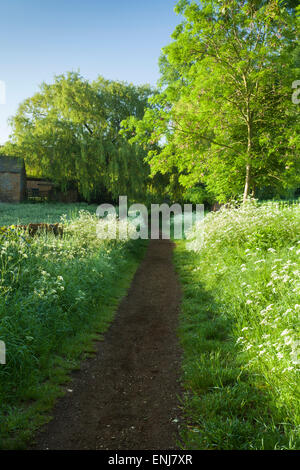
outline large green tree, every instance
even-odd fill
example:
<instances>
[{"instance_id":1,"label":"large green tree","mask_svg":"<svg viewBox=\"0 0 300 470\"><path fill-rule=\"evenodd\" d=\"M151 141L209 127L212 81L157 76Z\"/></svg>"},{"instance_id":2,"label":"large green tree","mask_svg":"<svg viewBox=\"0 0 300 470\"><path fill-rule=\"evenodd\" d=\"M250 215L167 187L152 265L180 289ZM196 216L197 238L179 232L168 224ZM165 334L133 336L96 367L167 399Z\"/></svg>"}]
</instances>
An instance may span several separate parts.
<instances>
[{"instance_id":1,"label":"large green tree","mask_svg":"<svg viewBox=\"0 0 300 470\"><path fill-rule=\"evenodd\" d=\"M12 131L11 142L5 147L4 152L24 157L29 172L35 175L49 178L65 187L71 182L76 183L80 192L87 200L104 194L114 198L123 193L134 199L146 190L146 183L149 173L149 165L144 162L145 152L139 144L129 144L127 136L119 134L121 121L131 115L142 120L148 99L152 92L150 86L135 86L121 82L110 81L100 77L91 83L77 73L72 72L56 77L53 84L42 84L40 91L20 105L17 114L11 119Z\"/></svg>"},{"instance_id":2,"label":"large green tree","mask_svg":"<svg viewBox=\"0 0 300 470\"><path fill-rule=\"evenodd\" d=\"M160 62L162 75L159 94L154 96L143 120L130 119L127 123L127 128L135 131L134 142L143 142L145 146L156 143L158 148L148 150L148 157L153 174L160 172L165 173L176 166L180 175L179 182L188 189L203 183L221 202L242 192L245 199L258 188L267 185L283 187L299 182L299 139L296 108L291 99L291 87L298 74L294 58L297 42L296 22L294 11L279 0L204 0L200 2L180 0L175 10L185 18L173 34L173 42L165 48Z\"/></svg>"}]
</instances>

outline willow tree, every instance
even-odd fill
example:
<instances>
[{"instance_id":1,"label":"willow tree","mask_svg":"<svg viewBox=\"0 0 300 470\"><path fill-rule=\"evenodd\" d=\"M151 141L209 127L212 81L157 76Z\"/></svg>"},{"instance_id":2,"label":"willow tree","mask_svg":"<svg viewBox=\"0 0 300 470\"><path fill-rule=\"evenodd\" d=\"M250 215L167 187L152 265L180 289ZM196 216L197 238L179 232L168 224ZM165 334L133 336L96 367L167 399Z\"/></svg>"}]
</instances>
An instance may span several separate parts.
<instances>
[{"instance_id":1,"label":"willow tree","mask_svg":"<svg viewBox=\"0 0 300 470\"><path fill-rule=\"evenodd\" d=\"M53 84L42 84L39 92L21 104L16 115L11 119L12 131L11 141L4 150L24 157L27 167L32 174L49 178L65 187L71 182L75 182L84 198L90 199L105 193L114 198L122 193L136 199L141 191L145 191L146 183L150 167L144 162L145 152L138 144L129 144L126 136L119 134L121 121L131 115L139 119L143 117L148 98L152 92L149 86L141 86L137 87L127 83L110 81L101 77L90 83L77 73L72 73L56 76Z\"/></svg>"},{"instance_id":2,"label":"willow tree","mask_svg":"<svg viewBox=\"0 0 300 470\"><path fill-rule=\"evenodd\" d=\"M283 186L294 183L299 176L297 147L299 140L296 127L297 111L291 100L291 85L297 74L293 56L297 43L296 25L294 11L278 0L204 0L200 2L180 0L175 10L183 16L184 20L175 30L171 44L164 48L161 60L161 72L160 93L152 98L152 105L146 112L143 121L132 120L128 122L128 127L136 130L134 141L161 143L160 148L147 153L153 173L159 172L163 173L176 166L180 174L180 181L187 189L202 182L206 184L209 191L222 201L243 192L244 200L259 187L270 184Z\"/></svg>"}]
</instances>

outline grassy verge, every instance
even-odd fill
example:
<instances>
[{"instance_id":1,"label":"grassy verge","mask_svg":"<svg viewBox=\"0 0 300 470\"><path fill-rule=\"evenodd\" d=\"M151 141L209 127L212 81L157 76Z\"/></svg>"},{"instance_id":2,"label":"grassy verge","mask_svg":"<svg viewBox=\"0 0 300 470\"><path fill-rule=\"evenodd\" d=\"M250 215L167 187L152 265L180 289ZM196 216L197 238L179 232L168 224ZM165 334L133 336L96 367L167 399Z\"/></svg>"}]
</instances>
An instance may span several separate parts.
<instances>
[{"instance_id":1,"label":"grassy verge","mask_svg":"<svg viewBox=\"0 0 300 470\"><path fill-rule=\"evenodd\" d=\"M185 389L184 408L186 419L182 435L182 446L187 449L300 449L299 360L300 266L299 262L300 246L300 205L279 208L275 203L257 206L252 204L241 209L226 210L206 216L203 237L199 226L191 234L192 240L178 243L175 255L175 261L183 286L183 299L180 332L184 353L184 377Z\"/></svg>"},{"instance_id":2,"label":"grassy verge","mask_svg":"<svg viewBox=\"0 0 300 470\"><path fill-rule=\"evenodd\" d=\"M87 212L81 212L78 217L66 224L63 239L56 238L51 234L45 234L31 239L13 234L0 239L0 339L5 342L7 354L6 365L0 365L0 449L24 448L37 428L49 419L49 414L56 399L64 393L62 385L68 381L69 371L79 367L80 361L94 350L94 341L100 339L112 320L118 304L129 285L146 247L144 242L123 242L99 240L96 236L96 219Z\"/></svg>"}]
</instances>

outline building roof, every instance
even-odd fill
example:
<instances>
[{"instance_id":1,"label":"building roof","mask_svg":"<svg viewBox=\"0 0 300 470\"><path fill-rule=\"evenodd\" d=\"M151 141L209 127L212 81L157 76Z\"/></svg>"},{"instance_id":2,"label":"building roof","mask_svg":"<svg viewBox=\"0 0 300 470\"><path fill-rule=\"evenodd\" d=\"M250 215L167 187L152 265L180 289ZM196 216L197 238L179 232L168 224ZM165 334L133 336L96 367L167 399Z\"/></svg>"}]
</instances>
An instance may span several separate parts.
<instances>
[{"instance_id":1,"label":"building roof","mask_svg":"<svg viewBox=\"0 0 300 470\"><path fill-rule=\"evenodd\" d=\"M38 182L38 183L47 184L54 184L53 181L42 178L36 177L28 177L27 175L27 181Z\"/></svg>"},{"instance_id":2,"label":"building roof","mask_svg":"<svg viewBox=\"0 0 300 470\"><path fill-rule=\"evenodd\" d=\"M11 157L0 155L0 173L6 172L11 173L21 173L24 169L24 160L21 158L15 157Z\"/></svg>"}]
</instances>

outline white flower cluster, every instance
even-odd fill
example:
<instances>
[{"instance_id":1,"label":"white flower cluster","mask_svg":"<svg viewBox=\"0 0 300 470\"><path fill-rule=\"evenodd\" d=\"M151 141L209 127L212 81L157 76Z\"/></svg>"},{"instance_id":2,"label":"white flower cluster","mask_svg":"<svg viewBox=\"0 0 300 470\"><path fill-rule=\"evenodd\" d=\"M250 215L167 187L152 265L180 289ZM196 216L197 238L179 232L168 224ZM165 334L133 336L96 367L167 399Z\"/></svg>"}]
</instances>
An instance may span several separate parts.
<instances>
[{"instance_id":1,"label":"white flower cluster","mask_svg":"<svg viewBox=\"0 0 300 470\"><path fill-rule=\"evenodd\" d=\"M279 240L290 240L292 243L295 239L295 235L300 233L300 203L296 203L289 206L282 207L279 203L274 202L260 205L255 201L252 201L239 207L223 207L220 211L208 213L204 220L195 225L190 231L187 236L189 240L188 249L195 251L216 248L223 244L229 245L242 244L250 247L258 248L262 246L271 250L275 249L274 244Z\"/></svg>"},{"instance_id":2,"label":"white flower cluster","mask_svg":"<svg viewBox=\"0 0 300 470\"><path fill-rule=\"evenodd\" d=\"M38 297L44 300L49 299L55 300L58 299L61 293L65 289L64 280L62 276L51 276L51 274L44 270L41 270L39 279L35 283L34 292L34 296Z\"/></svg>"},{"instance_id":3,"label":"white flower cluster","mask_svg":"<svg viewBox=\"0 0 300 470\"><path fill-rule=\"evenodd\" d=\"M284 400L293 401L297 384L300 360L300 203L286 206L274 203L260 205L252 202L237 208L225 208L217 213L211 213L206 216L204 222L204 236L198 236L199 228L196 224L189 235L188 248L196 253L194 271L201 284L208 287L220 308L222 314L231 320L234 326L234 334L238 348L243 357L243 366L251 372L264 377L264 381L276 390L280 390L276 399L284 405Z\"/></svg>"},{"instance_id":4,"label":"white flower cluster","mask_svg":"<svg viewBox=\"0 0 300 470\"><path fill-rule=\"evenodd\" d=\"M256 253L246 253L252 255L247 264L247 276L254 280L252 285L243 280L241 284L246 308L251 310L250 321L251 327L244 327L241 331L245 332L244 336L238 337L238 343L243 345L245 351L252 349L252 362L257 358L268 356L270 361L274 363L273 367L280 368L277 361L281 359L283 371L294 370L300 362L299 335L300 305L296 302L300 297L300 266L296 247L289 247L285 253L295 253L295 258L283 260L275 258L277 250L269 249L266 258L255 261ZM250 274L263 262L264 264L260 272L254 276ZM267 299L268 304L264 305Z\"/></svg>"}]
</instances>

